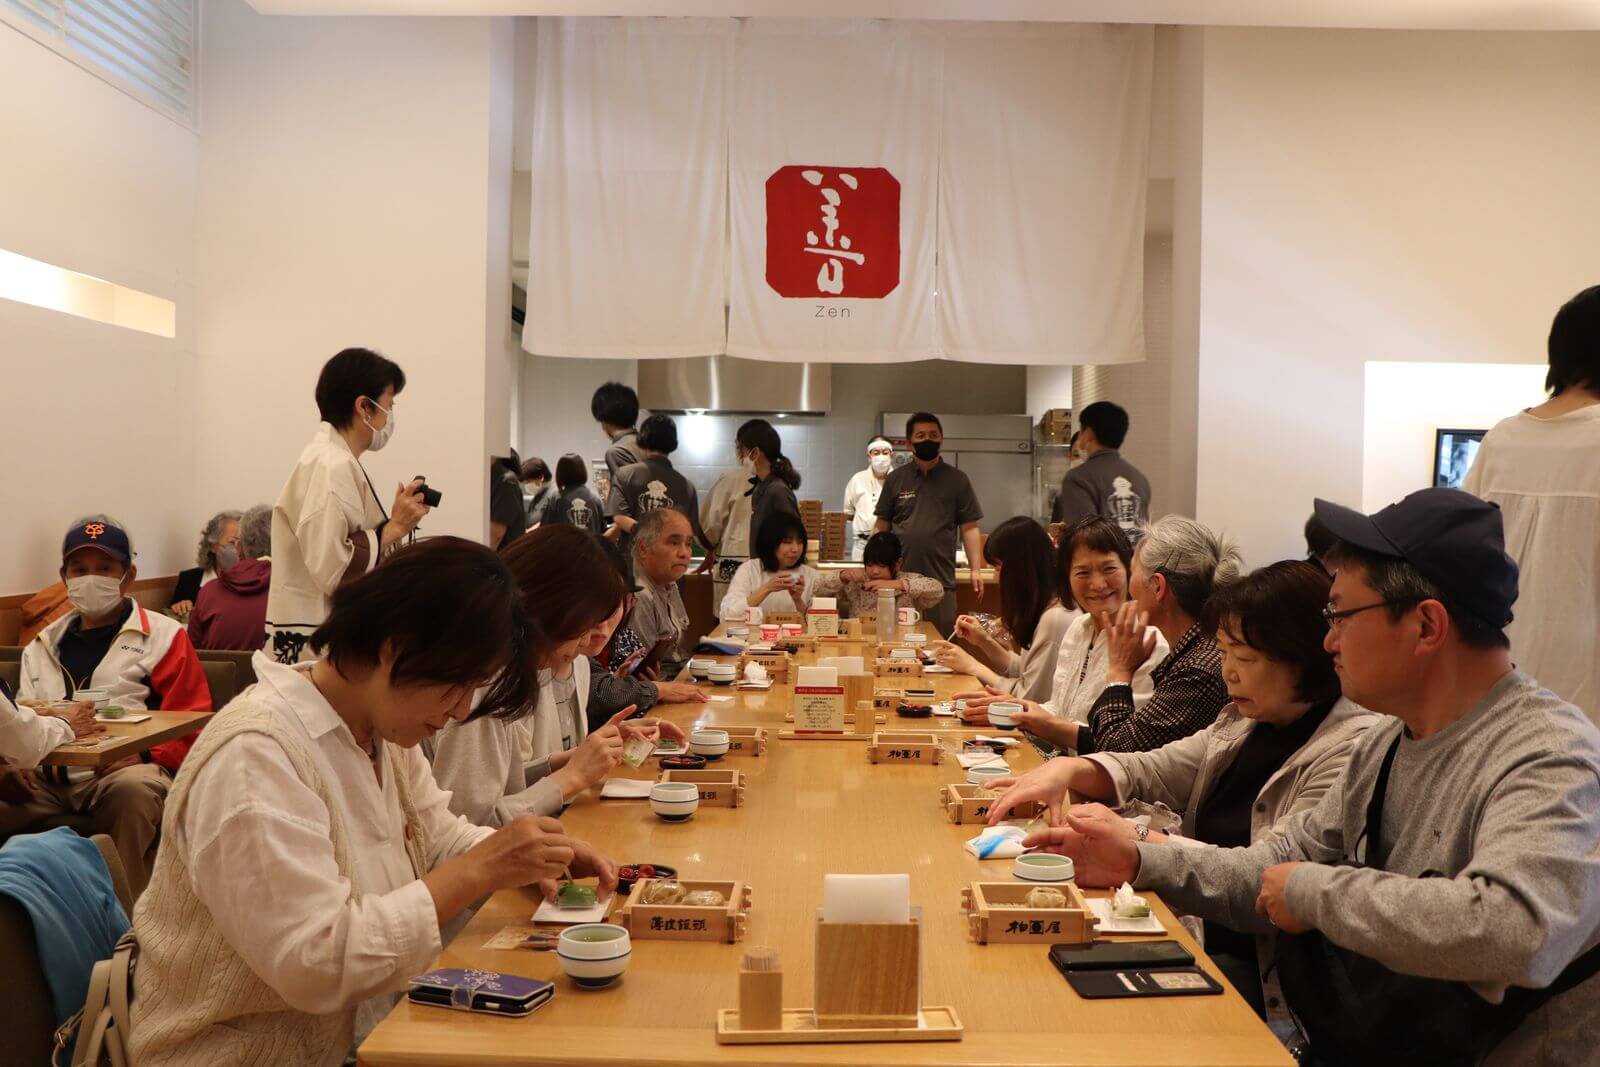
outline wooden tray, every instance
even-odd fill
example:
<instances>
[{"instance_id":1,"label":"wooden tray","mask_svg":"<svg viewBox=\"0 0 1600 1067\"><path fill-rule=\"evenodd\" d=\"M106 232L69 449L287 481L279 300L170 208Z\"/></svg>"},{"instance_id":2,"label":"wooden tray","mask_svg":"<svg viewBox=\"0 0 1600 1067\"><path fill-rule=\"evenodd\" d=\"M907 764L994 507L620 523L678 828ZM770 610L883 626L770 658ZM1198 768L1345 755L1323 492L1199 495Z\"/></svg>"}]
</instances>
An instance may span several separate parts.
<instances>
[{"instance_id":1,"label":"wooden tray","mask_svg":"<svg viewBox=\"0 0 1600 1067\"><path fill-rule=\"evenodd\" d=\"M968 915L970 937L979 944L1014 943L1037 944L1088 944L1095 940L1098 921L1074 882L1040 884L1020 882L975 882L962 891L962 908ZM994 905L1021 904L1030 891L1037 888L1054 888L1067 895L1068 906L1063 908L998 907Z\"/></svg>"},{"instance_id":2,"label":"wooden tray","mask_svg":"<svg viewBox=\"0 0 1600 1067\"><path fill-rule=\"evenodd\" d=\"M868 760L873 763L887 762L907 764L940 764L943 759L943 747L936 734L917 731L876 731L868 748Z\"/></svg>"},{"instance_id":3,"label":"wooden tray","mask_svg":"<svg viewBox=\"0 0 1600 1067\"><path fill-rule=\"evenodd\" d=\"M848 741L871 741L874 735L869 733L859 732L829 733L801 732L790 727L779 731L779 738L785 740Z\"/></svg>"},{"instance_id":4,"label":"wooden tray","mask_svg":"<svg viewBox=\"0 0 1600 1067\"><path fill-rule=\"evenodd\" d=\"M921 677L923 673L923 665L920 660L894 659L875 659L873 670L874 675L878 677Z\"/></svg>"},{"instance_id":5,"label":"wooden tray","mask_svg":"<svg viewBox=\"0 0 1600 1067\"><path fill-rule=\"evenodd\" d=\"M624 925L633 939L651 939L735 942L743 938L751 904L751 888L742 881L679 880L686 890L717 890L725 895L727 902L723 907L642 904L646 888L663 879L649 878L639 880L611 921Z\"/></svg>"},{"instance_id":6,"label":"wooden tray","mask_svg":"<svg viewBox=\"0 0 1600 1067\"><path fill-rule=\"evenodd\" d=\"M1000 794L986 795L991 792L980 786L967 783L957 783L944 786L939 792L939 801L951 822L960 825L986 822L992 805ZM1030 800L1014 807L1012 818L1032 818L1046 811L1045 804Z\"/></svg>"},{"instance_id":7,"label":"wooden tray","mask_svg":"<svg viewBox=\"0 0 1600 1067\"><path fill-rule=\"evenodd\" d=\"M768 737L766 728L751 726L717 726L712 728L721 729L728 733L730 742L728 756L760 756L765 753Z\"/></svg>"},{"instance_id":8,"label":"wooden tray","mask_svg":"<svg viewBox=\"0 0 1600 1067\"><path fill-rule=\"evenodd\" d=\"M953 1006L924 1007L921 1011L920 1025L914 1027L818 1029L815 1012L809 1009L786 1009L782 1016L782 1030L740 1030L738 1009L720 1009L717 1014L716 1041L720 1044L780 1044L878 1042L957 1041L963 1038L964 1028Z\"/></svg>"},{"instance_id":9,"label":"wooden tray","mask_svg":"<svg viewBox=\"0 0 1600 1067\"><path fill-rule=\"evenodd\" d=\"M687 782L697 784L699 799L702 805L737 808L742 805L744 796L744 777L741 771L725 769L689 770L668 769L660 775L660 781Z\"/></svg>"},{"instance_id":10,"label":"wooden tray","mask_svg":"<svg viewBox=\"0 0 1600 1067\"><path fill-rule=\"evenodd\" d=\"M746 667L751 662L759 663L768 673L773 682L787 682L792 676L793 659L789 654L775 650L745 651L740 657L737 664L737 679L743 679Z\"/></svg>"}]
</instances>

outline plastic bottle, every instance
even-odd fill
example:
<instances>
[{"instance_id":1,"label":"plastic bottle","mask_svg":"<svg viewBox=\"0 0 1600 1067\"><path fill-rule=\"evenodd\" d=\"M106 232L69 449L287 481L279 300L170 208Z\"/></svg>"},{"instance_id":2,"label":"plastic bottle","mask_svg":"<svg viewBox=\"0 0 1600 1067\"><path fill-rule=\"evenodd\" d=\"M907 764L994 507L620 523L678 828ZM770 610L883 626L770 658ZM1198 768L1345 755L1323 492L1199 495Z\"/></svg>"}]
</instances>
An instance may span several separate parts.
<instances>
[{"instance_id":1,"label":"plastic bottle","mask_svg":"<svg viewBox=\"0 0 1600 1067\"><path fill-rule=\"evenodd\" d=\"M897 617L894 592L890 589L879 589L877 593L877 617L876 632L878 641L886 643L895 641L897 636Z\"/></svg>"}]
</instances>

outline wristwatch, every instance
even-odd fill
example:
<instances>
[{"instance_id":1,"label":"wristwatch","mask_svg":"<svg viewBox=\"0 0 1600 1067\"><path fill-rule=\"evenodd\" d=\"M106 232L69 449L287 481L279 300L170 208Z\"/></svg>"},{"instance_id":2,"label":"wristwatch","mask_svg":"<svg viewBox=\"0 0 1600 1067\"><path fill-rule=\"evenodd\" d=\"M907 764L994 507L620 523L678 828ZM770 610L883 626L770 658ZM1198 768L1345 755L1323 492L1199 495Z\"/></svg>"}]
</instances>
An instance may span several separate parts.
<instances>
[{"instance_id":1,"label":"wristwatch","mask_svg":"<svg viewBox=\"0 0 1600 1067\"><path fill-rule=\"evenodd\" d=\"M1135 831L1137 840L1142 843L1147 840L1149 829L1148 825L1144 824L1136 824Z\"/></svg>"}]
</instances>

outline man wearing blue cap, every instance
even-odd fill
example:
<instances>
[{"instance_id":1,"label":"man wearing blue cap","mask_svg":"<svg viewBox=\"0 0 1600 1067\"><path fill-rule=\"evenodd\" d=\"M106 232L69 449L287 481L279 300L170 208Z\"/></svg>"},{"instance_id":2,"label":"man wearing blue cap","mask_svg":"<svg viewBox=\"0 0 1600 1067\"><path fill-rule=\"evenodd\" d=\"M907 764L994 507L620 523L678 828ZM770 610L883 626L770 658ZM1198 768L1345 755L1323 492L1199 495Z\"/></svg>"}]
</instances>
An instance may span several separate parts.
<instances>
[{"instance_id":1,"label":"man wearing blue cap","mask_svg":"<svg viewBox=\"0 0 1600 1067\"><path fill-rule=\"evenodd\" d=\"M70 699L78 689L107 689L109 701L131 711L160 709L210 712L212 698L201 666L183 625L161 614L147 611L127 594L136 575L131 541L119 522L99 514L75 522L63 540L61 573L73 611L50 625L24 649L21 664L20 698L47 701ZM32 795L19 802L0 805L0 834L15 832L62 814L88 815L95 832L106 832L115 842L135 895L146 883L162 807L170 780L193 742L191 735L95 770L49 767L40 769L26 786Z\"/></svg>"},{"instance_id":2,"label":"man wearing blue cap","mask_svg":"<svg viewBox=\"0 0 1600 1067\"><path fill-rule=\"evenodd\" d=\"M1345 698L1391 718L1358 741L1345 782L1284 830L1245 849L1194 849L1134 842L1115 834L1098 805L1074 809L1065 826L1029 839L1077 857L1080 883L1149 886L1175 908L1249 933L1278 932L1277 977L1314 1055L1327 1062L1550 1064L1597 1063L1593 1024L1600 1011L1600 732L1585 714L1514 668L1504 630L1517 595L1518 568L1505 551L1499 508L1455 489L1427 489L1369 516L1318 499L1315 516L1335 539L1328 637Z\"/></svg>"}]
</instances>

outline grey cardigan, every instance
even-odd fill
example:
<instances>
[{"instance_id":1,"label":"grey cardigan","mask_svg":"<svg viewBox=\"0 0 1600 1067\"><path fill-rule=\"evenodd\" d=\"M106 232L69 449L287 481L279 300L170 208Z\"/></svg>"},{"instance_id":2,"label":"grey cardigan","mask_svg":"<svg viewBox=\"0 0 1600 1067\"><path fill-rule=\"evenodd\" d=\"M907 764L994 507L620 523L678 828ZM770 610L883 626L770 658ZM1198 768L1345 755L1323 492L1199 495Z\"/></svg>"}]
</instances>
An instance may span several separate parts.
<instances>
[{"instance_id":1,"label":"grey cardigan","mask_svg":"<svg viewBox=\"0 0 1600 1067\"><path fill-rule=\"evenodd\" d=\"M1085 757L1103 767L1115 782L1117 807L1134 798L1149 802L1160 802L1181 813L1183 839L1169 847L1203 844L1193 840L1196 810L1257 723L1243 716L1230 702L1208 728L1149 752L1095 753ZM1251 843L1259 841L1281 821L1317 806L1326 792L1342 780L1357 739L1384 718L1341 697L1311 737L1280 766L1265 782L1251 811ZM1256 945L1270 1027L1285 1042L1295 1034L1295 1024L1286 1009L1273 964L1274 944L1272 936L1257 936Z\"/></svg>"}]
</instances>

